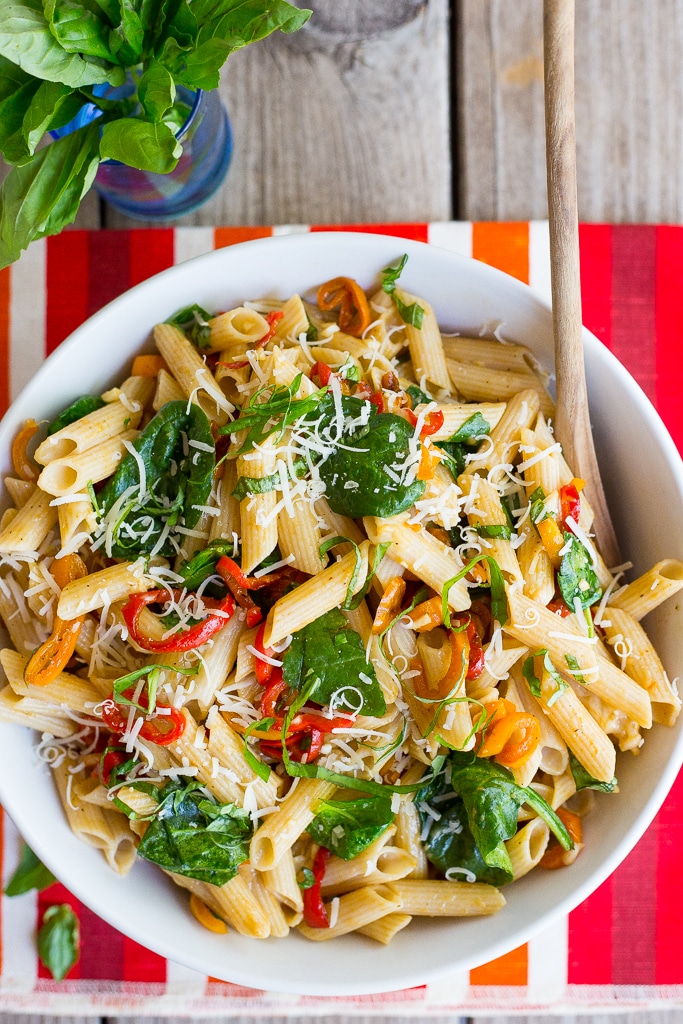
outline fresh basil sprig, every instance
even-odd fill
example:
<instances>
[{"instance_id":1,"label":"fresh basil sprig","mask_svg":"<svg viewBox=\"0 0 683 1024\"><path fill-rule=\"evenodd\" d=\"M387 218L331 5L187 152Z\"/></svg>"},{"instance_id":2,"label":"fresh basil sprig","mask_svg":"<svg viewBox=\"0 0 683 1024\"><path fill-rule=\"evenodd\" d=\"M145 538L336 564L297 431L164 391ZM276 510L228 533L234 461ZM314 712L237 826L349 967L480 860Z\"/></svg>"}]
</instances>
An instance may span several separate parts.
<instances>
[{"instance_id":1,"label":"fresh basil sprig","mask_svg":"<svg viewBox=\"0 0 683 1024\"><path fill-rule=\"evenodd\" d=\"M166 174L174 169L183 150L175 132L186 119L187 107L177 99L178 88L211 90L218 86L220 69L231 53L278 30L290 34L303 26L312 13L281 0L19 0L0 0L0 151L13 168L0 187L0 268L11 264L32 240L59 232L75 218L82 196L91 188L100 160L113 159L141 170ZM42 148L38 147L46 132L64 128L89 103L96 119Z\"/></svg>"}]
</instances>

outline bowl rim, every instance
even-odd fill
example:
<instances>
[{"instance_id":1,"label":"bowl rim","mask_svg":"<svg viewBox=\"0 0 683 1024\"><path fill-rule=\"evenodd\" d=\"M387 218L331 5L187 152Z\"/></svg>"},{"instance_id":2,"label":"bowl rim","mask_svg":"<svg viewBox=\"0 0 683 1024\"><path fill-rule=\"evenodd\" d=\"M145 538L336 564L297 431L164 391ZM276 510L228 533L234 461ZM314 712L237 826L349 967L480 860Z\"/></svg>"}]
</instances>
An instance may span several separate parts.
<instances>
[{"instance_id":1,"label":"bowl rim","mask_svg":"<svg viewBox=\"0 0 683 1024\"><path fill-rule=\"evenodd\" d=\"M292 234L256 239L204 254L160 272L121 294L84 322L53 352L14 401L0 424L0 435L14 428L15 421L23 417L17 410L37 393L45 393L45 384L59 362L71 360L71 351L79 346L82 339L136 305L164 279L170 295L175 278L181 278L190 263L200 268L232 259L246 250L305 248L338 242L349 243L349 235L361 245L382 249L391 241L397 251L405 251L411 258L435 249L455 263L476 264L486 288L508 288L533 299L534 304L549 314L551 307L546 297L537 290L491 266L433 244L369 232L324 231ZM680 730L674 749L633 826L584 883L515 933L513 941L508 937L492 940L485 959L492 960L528 940L558 918L575 908L614 871L636 844L651 823L674 782L683 761L683 734ZM583 330L586 353L609 372L631 396L651 428L670 471L683 496L683 463L676 447L652 403L622 364L587 328ZM456 971L465 971L483 962L480 952L461 957L456 966L436 964L431 971L412 971L403 963L398 977L387 987L386 979L379 983L342 980L333 992L327 983L313 978L304 990L294 979L290 986L285 978L277 991L308 995L343 996L391 991L427 983ZM116 928L147 946L150 940L134 920L120 920L116 906L107 905L107 898L94 898L85 877L68 878L68 889L80 900ZM0 773L0 795L27 841L59 878L63 865L55 863L37 824L12 799L10 781ZM194 956L189 945L181 958L171 939L168 944L156 942L152 948L169 959L206 974L204 959ZM228 980L260 989L264 988L263 973L241 968L237 977L234 973Z\"/></svg>"}]
</instances>

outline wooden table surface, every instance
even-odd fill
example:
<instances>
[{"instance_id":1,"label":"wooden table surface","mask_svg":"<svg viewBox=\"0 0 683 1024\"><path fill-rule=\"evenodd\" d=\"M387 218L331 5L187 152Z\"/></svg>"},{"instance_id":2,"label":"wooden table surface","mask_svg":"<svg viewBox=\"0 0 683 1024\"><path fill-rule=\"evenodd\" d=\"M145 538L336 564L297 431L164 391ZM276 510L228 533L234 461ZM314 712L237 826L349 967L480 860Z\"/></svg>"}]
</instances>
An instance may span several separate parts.
<instances>
[{"instance_id":1,"label":"wooden table surface","mask_svg":"<svg viewBox=\"0 0 683 1024\"><path fill-rule=\"evenodd\" d=\"M449 219L520 220L546 217L542 75L542 0L367 0L365 0L308 0L315 16L301 33L271 39L231 56L225 69L220 90L232 120L235 144L232 166L220 191L199 211L177 223L205 225L424 221ZM577 133L580 218L591 222L683 222L683 60L683 0L577 0ZM593 1024L672 1024L683 1021L683 1010L579 1018ZM89 195L77 220L80 227L136 225ZM411 1018L354 1017L355 1024L398 1024ZM40 1018L0 1013L0 1020L66 1022L75 1018ZM318 1024L350 1024L351 1018L321 1015ZM517 1017L514 1021L569 1021L575 1018ZM260 1024L285 1024L280 1018L262 1018ZM452 1018L430 1018L437 1024L457 1024ZM117 1024L133 1024L130 1018L117 1018ZM502 1024L502 1017L479 1020Z\"/></svg>"}]
</instances>

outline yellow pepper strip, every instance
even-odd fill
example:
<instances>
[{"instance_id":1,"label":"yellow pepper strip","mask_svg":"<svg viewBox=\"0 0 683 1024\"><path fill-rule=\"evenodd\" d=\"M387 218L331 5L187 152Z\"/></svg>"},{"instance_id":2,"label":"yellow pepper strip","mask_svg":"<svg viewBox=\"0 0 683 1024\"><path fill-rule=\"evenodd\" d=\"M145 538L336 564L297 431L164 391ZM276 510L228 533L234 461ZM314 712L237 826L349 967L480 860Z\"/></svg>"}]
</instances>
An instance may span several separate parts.
<instances>
[{"instance_id":1,"label":"yellow pepper strip","mask_svg":"<svg viewBox=\"0 0 683 1024\"><path fill-rule=\"evenodd\" d=\"M377 635L383 632L395 617L400 609L401 602L405 593L406 585L402 577L397 576L389 580L378 606L372 626L372 634Z\"/></svg>"},{"instance_id":2,"label":"yellow pepper strip","mask_svg":"<svg viewBox=\"0 0 683 1024\"><path fill-rule=\"evenodd\" d=\"M574 844L574 849L566 852L555 837L551 836L549 846L540 861L540 866L550 869L555 869L567 866L573 862L583 845L582 836L582 822L580 817L573 812L561 807L556 812L564 824Z\"/></svg>"},{"instance_id":3,"label":"yellow pepper strip","mask_svg":"<svg viewBox=\"0 0 683 1024\"><path fill-rule=\"evenodd\" d=\"M225 934L228 930L227 924L213 913L206 904L202 901L193 893L190 897L189 903L192 914L203 927L212 932L219 934Z\"/></svg>"},{"instance_id":4,"label":"yellow pepper strip","mask_svg":"<svg viewBox=\"0 0 683 1024\"><path fill-rule=\"evenodd\" d=\"M11 454L14 471L23 481L34 482L38 480L38 470L29 457L27 449L30 442L39 429L37 422L29 418L13 440Z\"/></svg>"},{"instance_id":5,"label":"yellow pepper strip","mask_svg":"<svg viewBox=\"0 0 683 1024\"><path fill-rule=\"evenodd\" d=\"M435 596L419 604L411 611L405 617L410 620L411 628L418 632L425 632L433 630L434 628L443 624L443 617L442 600L440 596Z\"/></svg>"},{"instance_id":6,"label":"yellow pepper strip","mask_svg":"<svg viewBox=\"0 0 683 1024\"><path fill-rule=\"evenodd\" d=\"M426 481L431 480L434 476L437 468L441 461L441 457L438 453L438 449L432 448L424 444L421 446L420 459L416 475L416 480Z\"/></svg>"},{"instance_id":7,"label":"yellow pepper strip","mask_svg":"<svg viewBox=\"0 0 683 1024\"><path fill-rule=\"evenodd\" d=\"M586 481L584 479L575 477L570 482L575 488L578 493L579 493L584 489L586 485Z\"/></svg>"},{"instance_id":8,"label":"yellow pepper strip","mask_svg":"<svg viewBox=\"0 0 683 1024\"><path fill-rule=\"evenodd\" d=\"M52 682L66 667L74 652L76 644L85 617L84 615L70 620L63 620L58 616L54 617L52 634L43 644L34 651L25 668L24 679L28 685L45 686ZM69 582L87 575L87 568L78 555L72 554L53 560L51 571L56 583L62 589Z\"/></svg>"},{"instance_id":9,"label":"yellow pepper strip","mask_svg":"<svg viewBox=\"0 0 683 1024\"><path fill-rule=\"evenodd\" d=\"M564 537L555 519L549 517L536 524L543 544L546 551L554 568L559 569L561 562L561 557L559 553L564 546L565 542Z\"/></svg>"}]
</instances>

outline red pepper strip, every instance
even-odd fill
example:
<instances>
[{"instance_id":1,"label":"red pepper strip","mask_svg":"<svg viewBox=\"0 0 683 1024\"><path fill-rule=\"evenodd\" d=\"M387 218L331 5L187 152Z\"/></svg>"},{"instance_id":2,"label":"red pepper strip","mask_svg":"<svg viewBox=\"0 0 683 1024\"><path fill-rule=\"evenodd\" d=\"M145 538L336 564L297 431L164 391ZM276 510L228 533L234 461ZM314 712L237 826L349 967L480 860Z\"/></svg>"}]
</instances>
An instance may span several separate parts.
<instances>
[{"instance_id":1,"label":"red pepper strip","mask_svg":"<svg viewBox=\"0 0 683 1024\"><path fill-rule=\"evenodd\" d=\"M261 686L267 686L272 676L275 667L255 656L255 670L257 681ZM274 658L275 653L272 648L265 648L263 642L266 624L264 622L260 627L256 635L254 642L254 649L266 657Z\"/></svg>"},{"instance_id":2,"label":"red pepper strip","mask_svg":"<svg viewBox=\"0 0 683 1024\"><path fill-rule=\"evenodd\" d=\"M138 735L143 739L161 745L168 745L174 742L183 734L186 725L184 717L179 709L162 703L157 702L157 708L169 709L169 714L157 715L146 720L141 727ZM116 703L113 692L109 698L102 706L102 719L112 732L123 734L127 729L129 706L121 706ZM135 688L130 686L124 693L125 698L132 699ZM141 704L145 697L144 692L139 700Z\"/></svg>"},{"instance_id":3,"label":"red pepper strip","mask_svg":"<svg viewBox=\"0 0 683 1024\"><path fill-rule=\"evenodd\" d=\"M120 750L110 750L105 753L101 763L100 772L100 780L104 786L108 787L110 784L112 771L127 760L131 759L131 754Z\"/></svg>"},{"instance_id":4,"label":"red pepper strip","mask_svg":"<svg viewBox=\"0 0 683 1024\"><path fill-rule=\"evenodd\" d=\"M329 921L326 909L323 902L321 892L321 886L328 861L331 855L329 849L319 846L314 859L312 869L314 880L313 885L303 891L303 910L305 923L311 928L329 928Z\"/></svg>"},{"instance_id":5,"label":"red pepper strip","mask_svg":"<svg viewBox=\"0 0 683 1024\"><path fill-rule=\"evenodd\" d=\"M246 576L236 562L228 556L224 555L219 560L216 567L218 572L229 587L231 579L237 583L237 585L245 590L257 590L268 586L277 581L278 577L277 574L271 574L256 578Z\"/></svg>"},{"instance_id":6,"label":"red pepper strip","mask_svg":"<svg viewBox=\"0 0 683 1024\"><path fill-rule=\"evenodd\" d=\"M282 669L272 666L267 666L272 670L272 674L267 684L261 699L261 712L264 718L277 717L277 705L280 698L284 692L288 689L288 685L283 677Z\"/></svg>"},{"instance_id":7,"label":"red pepper strip","mask_svg":"<svg viewBox=\"0 0 683 1024\"><path fill-rule=\"evenodd\" d=\"M255 344L254 348L257 349L262 347L268 343L275 335L277 325L284 315L283 311L274 311L267 314L265 318L269 326L269 328L265 335Z\"/></svg>"},{"instance_id":8,"label":"red pepper strip","mask_svg":"<svg viewBox=\"0 0 683 1024\"><path fill-rule=\"evenodd\" d=\"M377 392L370 394L368 400L371 404L375 405L381 414L384 410L384 398L382 392Z\"/></svg>"},{"instance_id":9,"label":"red pepper strip","mask_svg":"<svg viewBox=\"0 0 683 1024\"><path fill-rule=\"evenodd\" d=\"M562 598L555 598L549 602L547 606L548 610L561 617L567 617L573 613Z\"/></svg>"},{"instance_id":10,"label":"red pepper strip","mask_svg":"<svg viewBox=\"0 0 683 1024\"><path fill-rule=\"evenodd\" d=\"M310 368L308 375L312 379L317 378L320 387L326 387L329 383L333 373L332 369L325 363L318 361Z\"/></svg>"},{"instance_id":11,"label":"red pepper strip","mask_svg":"<svg viewBox=\"0 0 683 1024\"><path fill-rule=\"evenodd\" d=\"M349 718L338 718L330 719L310 713L303 713L295 716L290 725L286 740L286 745L293 760L300 761L304 754L309 763L319 755L326 734L337 728L348 728L353 720ZM270 739L264 740L260 744L263 752L277 759L281 759L282 753L281 743ZM282 719L278 717L272 727L273 730L282 729ZM310 743L304 742L310 738Z\"/></svg>"},{"instance_id":12,"label":"red pepper strip","mask_svg":"<svg viewBox=\"0 0 683 1024\"><path fill-rule=\"evenodd\" d=\"M566 519L570 518L577 524L580 516L580 499L578 491L573 481L568 484L564 485L560 488L560 516L563 527L566 529Z\"/></svg>"},{"instance_id":13,"label":"red pepper strip","mask_svg":"<svg viewBox=\"0 0 683 1024\"><path fill-rule=\"evenodd\" d=\"M444 415L442 411L437 409L430 412L425 419L423 426L420 433L420 437L423 438L433 434L440 430L444 422Z\"/></svg>"},{"instance_id":14,"label":"red pepper strip","mask_svg":"<svg viewBox=\"0 0 683 1024\"><path fill-rule=\"evenodd\" d=\"M485 667L485 654L479 634L472 619L468 615L467 624L464 631L468 642L468 667L465 679L469 681L479 678ZM458 625L463 625L466 620L463 616L452 618Z\"/></svg>"},{"instance_id":15,"label":"red pepper strip","mask_svg":"<svg viewBox=\"0 0 683 1024\"><path fill-rule=\"evenodd\" d=\"M203 597L204 606L226 614L210 614L200 622L181 633L174 634L163 640L154 639L141 633L138 626L138 619L143 608L148 605L167 602L169 593L164 590L153 590L145 593L132 595L122 609L122 614L132 639L142 650L162 652L180 652L193 650L205 643L225 626L234 611L235 601L231 593L220 601ZM173 593L176 598L183 592L174 590Z\"/></svg>"}]
</instances>

